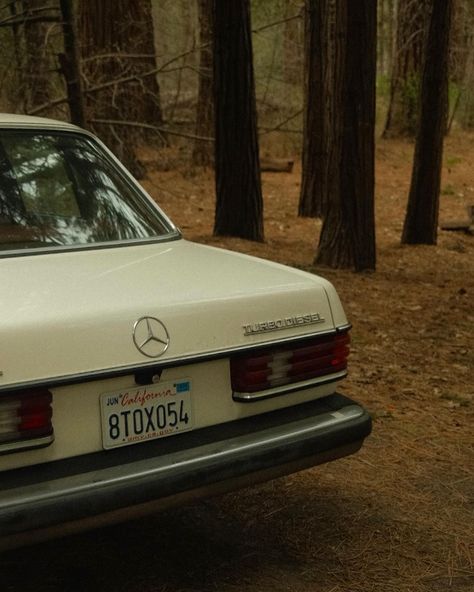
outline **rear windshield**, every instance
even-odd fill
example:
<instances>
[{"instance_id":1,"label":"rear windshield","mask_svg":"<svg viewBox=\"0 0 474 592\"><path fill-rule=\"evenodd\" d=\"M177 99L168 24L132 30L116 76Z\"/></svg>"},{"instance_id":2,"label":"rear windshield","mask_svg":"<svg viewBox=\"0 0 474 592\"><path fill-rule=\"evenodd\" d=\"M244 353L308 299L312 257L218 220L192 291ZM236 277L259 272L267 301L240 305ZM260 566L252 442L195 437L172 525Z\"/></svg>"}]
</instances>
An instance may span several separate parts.
<instances>
[{"instance_id":1,"label":"rear windshield","mask_svg":"<svg viewBox=\"0 0 474 592\"><path fill-rule=\"evenodd\" d=\"M113 162L97 143L80 134L27 131L2 131L0 135L0 251L48 247L87 245L120 241L153 239L173 233L174 229L168 223Z\"/></svg>"}]
</instances>

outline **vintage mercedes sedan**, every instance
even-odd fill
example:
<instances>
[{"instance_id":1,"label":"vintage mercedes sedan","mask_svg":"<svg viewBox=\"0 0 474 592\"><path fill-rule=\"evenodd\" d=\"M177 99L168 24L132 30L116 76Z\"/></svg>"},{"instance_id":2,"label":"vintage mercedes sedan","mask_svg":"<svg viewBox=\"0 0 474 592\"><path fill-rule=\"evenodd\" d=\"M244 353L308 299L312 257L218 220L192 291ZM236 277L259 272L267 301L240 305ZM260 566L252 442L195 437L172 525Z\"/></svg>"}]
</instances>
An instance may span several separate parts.
<instances>
[{"instance_id":1,"label":"vintage mercedes sedan","mask_svg":"<svg viewBox=\"0 0 474 592\"><path fill-rule=\"evenodd\" d=\"M180 232L108 150L91 134L67 123L2 114L0 126L0 549L146 514L197 497L225 491L345 456L358 450L372 427L366 410L336 391L347 372L350 327L334 287L322 278L281 265L183 240Z\"/></svg>"}]
</instances>

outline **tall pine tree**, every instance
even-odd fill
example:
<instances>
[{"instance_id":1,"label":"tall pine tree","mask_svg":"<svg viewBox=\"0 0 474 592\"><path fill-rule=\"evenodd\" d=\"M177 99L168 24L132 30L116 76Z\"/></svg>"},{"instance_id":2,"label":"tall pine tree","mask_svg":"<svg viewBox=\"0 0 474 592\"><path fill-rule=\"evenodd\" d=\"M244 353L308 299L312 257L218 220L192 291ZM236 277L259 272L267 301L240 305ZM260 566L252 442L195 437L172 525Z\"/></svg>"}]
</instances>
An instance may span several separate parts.
<instances>
[{"instance_id":1,"label":"tall pine tree","mask_svg":"<svg viewBox=\"0 0 474 592\"><path fill-rule=\"evenodd\" d=\"M453 0L433 0L426 46L422 80L420 121L417 135L409 198L402 238L402 243L411 243L436 244L438 221L443 142L446 129L448 102L448 69L450 32L453 8Z\"/></svg>"},{"instance_id":2,"label":"tall pine tree","mask_svg":"<svg viewBox=\"0 0 474 592\"><path fill-rule=\"evenodd\" d=\"M263 202L262 198L253 64L249 0L230 1L214 0L214 84L215 130L216 209L214 234L240 237L261 242L264 238L263 225Z\"/></svg>"},{"instance_id":3,"label":"tall pine tree","mask_svg":"<svg viewBox=\"0 0 474 592\"><path fill-rule=\"evenodd\" d=\"M376 79L376 42L377 0L341 0L336 3L335 23L336 33L334 79L335 110L339 113L334 117L328 178L330 197L320 236L316 262L334 267L349 267L358 271L375 269L374 174L375 83Z\"/></svg>"}]
</instances>

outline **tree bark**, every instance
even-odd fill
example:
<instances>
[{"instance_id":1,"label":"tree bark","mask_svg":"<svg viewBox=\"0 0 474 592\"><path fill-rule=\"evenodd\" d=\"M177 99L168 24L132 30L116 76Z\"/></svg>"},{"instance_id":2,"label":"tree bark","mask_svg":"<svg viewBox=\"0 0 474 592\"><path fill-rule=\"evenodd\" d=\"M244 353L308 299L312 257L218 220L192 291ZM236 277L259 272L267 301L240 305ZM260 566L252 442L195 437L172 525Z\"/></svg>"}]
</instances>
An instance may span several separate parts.
<instances>
[{"instance_id":1,"label":"tree bark","mask_svg":"<svg viewBox=\"0 0 474 592\"><path fill-rule=\"evenodd\" d=\"M461 95L459 99L460 109L460 116L459 118L461 126L465 129L470 130L474 129L474 41L472 38L470 44L469 53L467 59L464 80L460 91Z\"/></svg>"},{"instance_id":2,"label":"tree bark","mask_svg":"<svg viewBox=\"0 0 474 592\"><path fill-rule=\"evenodd\" d=\"M386 71L387 51L387 35L386 37L387 27L386 0L378 0L378 24L377 29L378 33L377 38L378 43L377 68L378 74L385 75Z\"/></svg>"},{"instance_id":3,"label":"tree bark","mask_svg":"<svg viewBox=\"0 0 474 592\"><path fill-rule=\"evenodd\" d=\"M470 130L474 129L474 3L470 2L463 2L453 9L453 14L456 14L456 9L463 9L458 11L457 18L457 37L452 38L451 44L458 50L451 53L454 55L455 69L454 76L450 72L450 79L455 81L459 88L459 92L454 110L452 115L463 128Z\"/></svg>"},{"instance_id":4,"label":"tree bark","mask_svg":"<svg viewBox=\"0 0 474 592\"><path fill-rule=\"evenodd\" d=\"M80 11L79 15L82 44L83 72L86 82L86 88L126 76L138 75L156 68L153 24L150 0L90 0L79 3ZM122 120L159 125L163 122L158 81L154 75L122 85L118 84L86 96L86 116L88 120L99 119ZM135 151L137 145L145 139L151 139L147 132L137 130L133 132L120 126L99 125L95 130L112 150L132 171L136 176L141 176L141 168L136 160Z\"/></svg>"},{"instance_id":5,"label":"tree bark","mask_svg":"<svg viewBox=\"0 0 474 592\"><path fill-rule=\"evenodd\" d=\"M201 47L200 54L199 78L196 129L195 134L199 137L212 137L214 132L214 110L212 84L212 71L213 67L212 50L212 4L213 0L198 0L199 38L199 43ZM207 167L213 166L214 160L214 145L210 142L205 142L197 140L194 144L192 158L195 165Z\"/></svg>"},{"instance_id":6,"label":"tree bark","mask_svg":"<svg viewBox=\"0 0 474 592\"><path fill-rule=\"evenodd\" d=\"M48 29L46 23L36 20L35 10L43 9L40 17L45 20L54 18L60 21L56 8L52 5L50 10L44 10L44 3L39 0L23 0L19 3L20 14L17 20L11 25L14 39L15 55L19 81L19 88L23 110L27 113L36 107L49 101L52 93L51 71L54 66L53 55L48 47ZM9 5L10 14L14 17L17 13L17 3L12 1Z\"/></svg>"},{"instance_id":7,"label":"tree bark","mask_svg":"<svg viewBox=\"0 0 474 592\"><path fill-rule=\"evenodd\" d=\"M420 85L424 46L427 22L429 0L399 0L398 5L396 40L395 47L395 55L393 60L389 106L383 136L387 138L392 137L415 136L418 124Z\"/></svg>"},{"instance_id":8,"label":"tree bark","mask_svg":"<svg viewBox=\"0 0 474 592\"><path fill-rule=\"evenodd\" d=\"M374 207L374 140L375 118L376 48L377 0L361 0L357 3L352 0L336 2L334 90L335 102L339 115L335 117L329 162L328 184L331 198L328 202L327 212L323 222L316 259L316 263L342 268L353 268L357 271L374 270L376 265Z\"/></svg>"},{"instance_id":9,"label":"tree bark","mask_svg":"<svg viewBox=\"0 0 474 592\"><path fill-rule=\"evenodd\" d=\"M292 17L299 12L304 10L304 3L293 0L285 0L285 18L291 18L284 23L283 34L283 76L286 83L293 85L301 85L303 80L303 67L302 58L303 32L302 19L293 19Z\"/></svg>"},{"instance_id":10,"label":"tree bark","mask_svg":"<svg viewBox=\"0 0 474 592\"><path fill-rule=\"evenodd\" d=\"M62 17L62 21L64 45L64 53L60 55L60 59L61 69L65 79L68 99L71 122L81 127L85 126L84 98L83 93L79 61L79 53L76 34L72 0L60 0L60 8ZM42 97L42 103L46 102L44 97Z\"/></svg>"},{"instance_id":11,"label":"tree bark","mask_svg":"<svg viewBox=\"0 0 474 592\"><path fill-rule=\"evenodd\" d=\"M437 244L437 235L443 143L446 128L448 104L448 70L450 31L453 4L452 0L433 0L433 4L426 45L422 80L420 125L416 140L415 153L407 211L403 230L402 243L415 244Z\"/></svg>"},{"instance_id":12,"label":"tree bark","mask_svg":"<svg viewBox=\"0 0 474 592\"><path fill-rule=\"evenodd\" d=\"M332 60L330 35L334 4L333 0L306 0L305 11L305 112L303 129L302 176L298 215L309 217L323 217L327 199L327 180L331 119L333 114L331 84Z\"/></svg>"},{"instance_id":13,"label":"tree bark","mask_svg":"<svg viewBox=\"0 0 474 592\"><path fill-rule=\"evenodd\" d=\"M249 0L242 0L238 2L225 2L214 0L214 83L215 127L216 209L214 234L240 237L257 241L263 241L263 203L261 187L252 49Z\"/></svg>"},{"instance_id":14,"label":"tree bark","mask_svg":"<svg viewBox=\"0 0 474 592\"><path fill-rule=\"evenodd\" d=\"M49 67L46 49L46 33L44 23L29 23L25 20L24 28L25 44L25 74L24 79L26 84L25 101L25 111L47 102L50 97L50 90L48 76L48 71ZM24 0L22 3L27 18L31 10L38 8L41 3L36 0Z\"/></svg>"}]
</instances>

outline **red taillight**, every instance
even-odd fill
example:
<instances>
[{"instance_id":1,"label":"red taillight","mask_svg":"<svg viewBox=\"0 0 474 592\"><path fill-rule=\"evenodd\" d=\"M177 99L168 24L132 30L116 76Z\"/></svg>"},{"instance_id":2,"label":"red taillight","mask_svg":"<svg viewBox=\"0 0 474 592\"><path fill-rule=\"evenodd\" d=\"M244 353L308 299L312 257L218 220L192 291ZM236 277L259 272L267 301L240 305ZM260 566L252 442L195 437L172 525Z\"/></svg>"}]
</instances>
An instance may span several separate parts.
<instances>
[{"instance_id":1,"label":"red taillight","mask_svg":"<svg viewBox=\"0 0 474 592\"><path fill-rule=\"evenodd\" d=\"M336 373L346 369L350 338L348 333L344 332L320 337L273 348L265 348L232 358L230 363L232 388L234 392L245 393L252 393L288 384L300 382Z\"/></svg>"},{"instance_id":2,"label":"red taillight","mask_svg":"<svg viewBox=\"0 0 474 592\"><path fill-rule=\"evenodd\" d=\"M2 449L13 450L23 448L29 445L42 445L52 441L53 432L52 419L52 395L47 389L32 389L27 391L22 391L14 394L0 395L0 452Z\"/></svg>"}]
</instances>

